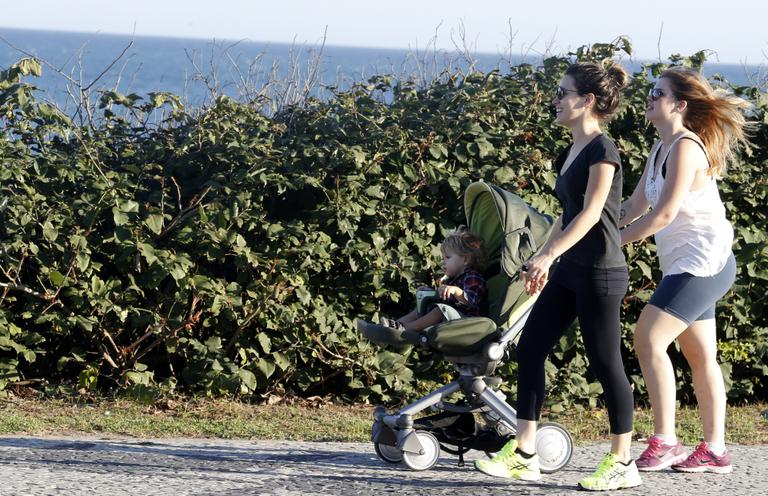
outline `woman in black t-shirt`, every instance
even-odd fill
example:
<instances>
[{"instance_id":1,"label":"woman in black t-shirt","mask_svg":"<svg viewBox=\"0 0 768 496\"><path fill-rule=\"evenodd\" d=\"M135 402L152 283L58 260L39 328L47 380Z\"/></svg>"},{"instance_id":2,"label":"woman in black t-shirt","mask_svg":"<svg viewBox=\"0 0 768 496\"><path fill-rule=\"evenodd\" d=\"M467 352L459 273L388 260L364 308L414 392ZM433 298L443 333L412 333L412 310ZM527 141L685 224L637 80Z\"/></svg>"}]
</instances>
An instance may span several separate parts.
<instances>
[{"instance_id":1,"label":"woman in black t-shirt","mask_svg":"<svg viewBox=\"0 0 768 496\"><path fill-rule=\"evenodd\" d=\"M614 65L606 69L596 64L577 63L568 68L555 93L556 122L570 130L573 142L556 158L557 181L555 191L564 211L549 239L537 255L528 262L523 276L528 294L541 293L527 321L518 345L518 430L516 439L505 446L493 460L476 461L475 466L489 475L535 481L541 478L535 442L537 425L545 393L544 361L560 338L577 317L591 369L603 387L611 429L611 452L604 458L595 472L579 481L581 488L593 490L609 490L641 485L641 479L630 453L634 401L621 356L620 307L628 286L628 272L620 244L618 223L621 200L622 178L620 157L614 143L601 132L600 125L618 106L622 90L626 87L627 75L620 66ZM559 258L559 263L548 283L547 278L551 266Z\"/></svg>"}]
</instances>

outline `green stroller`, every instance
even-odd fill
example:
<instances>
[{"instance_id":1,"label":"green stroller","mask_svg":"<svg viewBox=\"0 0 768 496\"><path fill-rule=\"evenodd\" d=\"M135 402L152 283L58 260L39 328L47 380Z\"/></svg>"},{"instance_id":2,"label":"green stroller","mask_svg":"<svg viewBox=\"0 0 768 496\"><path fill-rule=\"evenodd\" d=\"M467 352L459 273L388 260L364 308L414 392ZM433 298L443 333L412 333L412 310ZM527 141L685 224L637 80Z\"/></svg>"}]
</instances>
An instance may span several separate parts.
<instances>
[{"instance_id":1,"label":"green stroller","mask_svg":"<svg viewBox=\"0 0 768 496\"><path fill-rule=\"evenodd\" d=\"M369 340L383 346L405 349L415 346L440 354L453 365L458 376L454 381L393 413L381 406L375 409L372 436L376 455L385 462L396 464L402 463L412 470L427 470L437 463L441 450L459 456L459 464L463 465L463 455L471 449L485 451L489 456L497 451L516 434L517 412L507 403L505 394L499 389L502 379L493 375L501 361L509 356L510 346L519 337L536 297L526 295L518 270L547 239L552 228L552 220L529 206L519 197L496 186L483 182L475 182L468 186L464 195L464 206L468 227L484 241L492 270L486 275L488 290L488 317L469 317L441 323L419 332L399 330L361 320L357 321L358 330ZM543 472L551 473L561 469L569 462L573 452L573 438L563 426L552 422L539 423L536 439L536 446ZM434 413L426 416L416 416L426 410Z\"/></svg>"}]
</instances>

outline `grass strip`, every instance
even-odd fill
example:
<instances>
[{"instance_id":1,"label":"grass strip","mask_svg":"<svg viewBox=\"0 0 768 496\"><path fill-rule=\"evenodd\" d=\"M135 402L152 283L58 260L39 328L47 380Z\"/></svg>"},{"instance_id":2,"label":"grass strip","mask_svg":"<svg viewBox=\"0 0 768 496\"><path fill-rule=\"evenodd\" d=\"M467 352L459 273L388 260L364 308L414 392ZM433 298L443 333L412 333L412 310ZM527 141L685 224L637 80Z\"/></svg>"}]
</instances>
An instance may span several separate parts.
<instances>
[{"instance_id":1,"label":"grass strip","mask_svg":"<svg viewBox=\"0 0 768 496\"><path fill-rule=\"evenodd\" d=\"M108 435L144 438L179 437L284 440L365 442L369 440L373 406L368 405L342 405L327 401L266 404L259 405L224 399L201 399L163 400L150 405L126 399L103 399L86 403L63 399L0 399L0 435L47 435L51 436L90 435ZM768 444L768 405L728 406L726 431L727 442L739 444ZM607 412L602 409L584 410L574 409L549 418L566 426L578 445L609 439ZM694 445L703 437L696 408L684 407L678 410L678 435L685 444ZM652 415L649 409L638 409L635 413L636 437L641 439L652 433Z\"/></svg>"}]
</instances>

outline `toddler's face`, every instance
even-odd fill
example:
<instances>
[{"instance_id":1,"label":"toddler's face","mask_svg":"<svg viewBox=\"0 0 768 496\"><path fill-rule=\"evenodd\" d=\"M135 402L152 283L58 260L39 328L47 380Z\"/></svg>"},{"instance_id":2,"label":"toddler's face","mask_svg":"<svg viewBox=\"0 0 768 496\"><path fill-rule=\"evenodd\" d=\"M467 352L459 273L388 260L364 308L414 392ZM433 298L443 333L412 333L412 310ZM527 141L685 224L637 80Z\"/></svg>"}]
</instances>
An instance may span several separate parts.
<instances>
[{"instance_id":1,"label":"toddler's face","mask_svg":"<svg viewBox=\"0 0 768 496\"><path fill-rule=\"evenodd\" d=\"M449 250L447 251L443 251L442 256L443 257L442 266L445 275L449 277L454 277L462 272L466 265L467 257L454 253Z\"/></svg>"}]
</instances>

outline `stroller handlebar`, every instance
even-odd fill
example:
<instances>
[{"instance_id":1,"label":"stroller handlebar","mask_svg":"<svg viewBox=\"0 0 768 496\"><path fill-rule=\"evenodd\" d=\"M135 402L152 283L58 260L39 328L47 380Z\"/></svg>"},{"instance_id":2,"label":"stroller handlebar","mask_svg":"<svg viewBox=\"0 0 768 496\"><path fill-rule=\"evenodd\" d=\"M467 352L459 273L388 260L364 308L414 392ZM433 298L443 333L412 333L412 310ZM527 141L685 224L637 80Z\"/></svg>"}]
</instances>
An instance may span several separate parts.
<instances>
[{"instance_id":1,"label":"stroller handlebar","mask_svg":"<svg viewBox=\"0 0 768 496\"><path fill-rule=\"evenodd\" d=\"M498 343L504 347L506 347L510 343L515 342L520 335L522 331L533 306L531 300L531 303L509 328L503 331Z\"/></svg>"}]
</instances>

